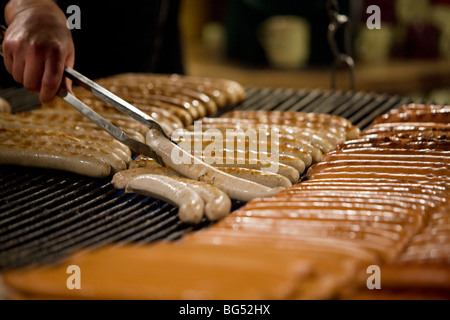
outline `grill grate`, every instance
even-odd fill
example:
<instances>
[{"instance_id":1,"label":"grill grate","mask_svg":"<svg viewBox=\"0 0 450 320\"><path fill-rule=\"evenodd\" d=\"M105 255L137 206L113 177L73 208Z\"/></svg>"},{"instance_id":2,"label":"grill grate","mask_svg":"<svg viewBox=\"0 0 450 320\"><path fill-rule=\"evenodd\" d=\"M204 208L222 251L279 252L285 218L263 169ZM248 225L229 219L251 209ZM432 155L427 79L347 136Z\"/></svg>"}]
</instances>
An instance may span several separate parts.
<instances>
[{"instance_id":1,"label":"grill grate","mask_svg":"<svg viewBox=\"0 0 450 320\"><path fill-rule=\"evenodd\" d=\"M102 180L83 177L65 172L15 167L0 167L0 270L55 262L59 261L74 251L86 248L94 248L113 243L150 243L161 240L175 240L190 232L208 227L210 223L206 220L196 227L182 223L177 216L177 209L167 203L138 195L131 195L115 189L110 183L110 179ZM247 88L247 99L236 110L268 110L318 112L344 116L363 130L378 116L412 100L403 97L361 92L356 93L336 91L282 89L261 88ZM233 202L233 210L239 208L243 203Z\"/></svg>"}]
</instances>

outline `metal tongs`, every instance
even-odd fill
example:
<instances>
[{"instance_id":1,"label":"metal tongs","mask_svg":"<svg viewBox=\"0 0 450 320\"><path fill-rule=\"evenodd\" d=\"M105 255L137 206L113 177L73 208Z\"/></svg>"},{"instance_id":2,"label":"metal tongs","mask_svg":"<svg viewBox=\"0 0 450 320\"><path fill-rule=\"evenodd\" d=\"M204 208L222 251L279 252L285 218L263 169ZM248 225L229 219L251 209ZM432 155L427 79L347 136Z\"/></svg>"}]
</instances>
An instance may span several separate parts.
<instances>
[{"instance_id":1,"label":"metal tongs","mask_svg":"<svg viewBox=\"0 0 450 320\"><path fill-rule=\"evenodd\" d=\"M99 98L144 125L150 129L156 129L162 133L167 139L173 142L158 122L148 115L132 105L78 72L71 68L66 67L63 75L72 80L77 84L92 93ZM135 152L153 158L161 165L165 166L160 156L146 144L131 138L124 132L112 124L81 101L65 89L61 87L56 95L94 122L120 142L126 145ZM4 26L0 26L0 55L3 57L2 43L6 29Z\"/></svg>"},{"instance_id":2,"label":"metal tongs","mask_svg":"<svg viewBox=\"0 0 450 320\"><path fill-rule=\"evenodd\" d=\"M168 140L172 141L158 122L148 115L132 105L71 68L66 67L63 74L80 86L89 91L102 100L144 125L150 129L156 129L162 133ZM59 97L98 125L116 139L129 147L135 152L155 159L160 164L165 166L160 156L146 144L131 138L124 132L112 124L100 115L94 111L73 95L61 87L57 94Z\"/></svg>"}]
</instances>

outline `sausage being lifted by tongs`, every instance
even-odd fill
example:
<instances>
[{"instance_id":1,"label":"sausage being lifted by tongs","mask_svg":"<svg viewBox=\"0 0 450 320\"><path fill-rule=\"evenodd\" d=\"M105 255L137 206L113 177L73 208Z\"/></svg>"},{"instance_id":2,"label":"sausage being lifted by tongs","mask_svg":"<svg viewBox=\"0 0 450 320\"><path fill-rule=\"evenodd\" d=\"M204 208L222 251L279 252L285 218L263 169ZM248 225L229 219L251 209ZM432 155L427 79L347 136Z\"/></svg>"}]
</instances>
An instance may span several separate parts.
<instances>
[{"instance_id":1,"label":"sausage being lifted by tongs","mask_svg":"<svg viewBox=\"0 0 450 320\"><path fill-rule=\"evenodd\" d=\"M248 201L254 198L259 197L273 196L281 190L281 188L271 188L227 174L208 165L199 159L194 157L178 147L155 120L135 107L88 79L71 68L66 68L65 74L77 83L121 111L125 113L149 128L147 136L147 144L132 139L119 129L111 124L72 95L66 91L61 90L59 96L108 132L117 139L128 146L137 153L152 157L159 163L164 166L168 166L183 175L191 179L202 181L217 187L229 195L232 199L244 201ZM177 164L173 157L175 150L181 153L185 152L185 156L191 159L190 164Z\"/></svg>"},{"instance_id":2,"label":"sausage being lifted by tongs","mask_svg":"<svg viewBox=\"0 0 450 320\"><path fill-rule=\"evenodd\" d=\"M82 86L121 111L129 115L134 119L147 126L149 129L147 136L147 144L142 143L130 138L126 134L93 111L72 95L66 91L60 91L60 95L63 99L103 128L118 140L127 145L134 151L140 154L152 157L161 165L170 167L184 176L194 180L202 181L215 186L223 191L233 199L243 201L248 201L254 198L272 196L282 190L281 188L271 188L227 174L210 166L199 159L194 157L178 147L155 120L146 114L72 69L66 68L65 74ZM189 164L177 164L173 157L177 151L183 154L191 160Z\"/></svg>"},{"instance_id":3,"label":"sausage being lifted by tongs","mask_svg":"<svg viewBox=\"0 0 450 320\"><path fill-rule=\"evenodd\" d=\"M78 85L148 128L147 143L135 140L85 104L68 91L63 88L59 90L57 95L66 102L106 131L116 139L138 154L154 158L161 166L168 166L185 177L212 185L223 191L232 199L243 201L248 201L254 198L272 196L284 188L272 188L228 174L209 165L187 153L176 145L157 121L150 116L73 69L66 66L64 75ZM175 196L157 188L151 188L154 197L166 198ZM192 161L188 164L178 164L174 156L177 152L182 153ZM145 180L151 184L156 178ZM139 190L144 190L142 183L139 183Z\"/></svg>"}]
</instances>

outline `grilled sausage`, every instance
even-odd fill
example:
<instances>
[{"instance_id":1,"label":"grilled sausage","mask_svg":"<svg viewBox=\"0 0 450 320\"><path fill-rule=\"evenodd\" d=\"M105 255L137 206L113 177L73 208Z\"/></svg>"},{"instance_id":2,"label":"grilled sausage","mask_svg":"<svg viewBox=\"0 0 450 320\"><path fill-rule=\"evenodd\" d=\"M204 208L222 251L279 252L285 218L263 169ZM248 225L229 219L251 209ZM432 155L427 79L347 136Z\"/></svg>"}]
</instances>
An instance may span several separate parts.
<instances>
[{"instance_id":1,"label":"grilled sausage","mask_svg":"<svg viewBox=\"0 0 450 320\"><path fill-rule=\"evenodd\" d=\"M198 181L190 179L178 177L170 177L173 179L183 184L197 192L204 201L205 204L204 209L206 217L211 221L217 221L224 218L230 213L232 204L230 199L224 192L217 188L208 184Z\"/></svg>"},{"instance_id":2,"label":"grilled sausage","mask_svg":"<svg viewBox=\"0 0 450 320\"><path fill-rule=\"evenodd\" d=\"M204 203L199 194L184 184L170 177L166 176L146 174L135 178L129 182L125 189L126 193L135 193L150 197L159 199L176 206L179 208L178 215L181 221L188 223L196 224L200 223L203 218L204 210Z\"/></svg>"},{"instance_id":3,"label":"grilled sausage","mask_svg":"<svg viewBox=\"0 0 450 320\"><path fill-rule=\"evenodd\" d=\"M158 168L162 166L153 158L147 156L139 155L133 160L129 166L129 169L144 168ZM171 170L173 169L167 168Z\"/></svg>"},{"instance_id":4,"label":"grilled sausage","mask_svg":"<svg viewBox=\"0 0 450 320\"><path fill-rule=\"evenodd\" d=\"M125 189L129 182L135 178L141 176L149 174L155 175L159 175L171 177L182 177L177 172L170 168L164 167L141 167L139 168L135 168L121 171L116 173L113 177L111 183L116 189Z\"/></svg>"},{"instance_id":5,"label":"grilled sausage","mask_svg":"<svg viewBox=\"0 0 450 320\"><path fill-rule=\"evenodd\" d=\"M403 225L410 224L416 232L423 226L426 216L422 209L414 210L410 207L402 207L397 204L375 204L360 202L353 202L345 201L341 202L335 201L317 201L308 203L307 201L282 201L275 198L270 202L259 201L246 204L245 211L250 212L252 217L275 218L297 220L320 220L346 221L350 220L354 222L359 221L365 222L392 223ZM234 213L235 216L240 214Z\"/></svg>"},{"instance_id":6,"label":"grilled sausage","mask_svg":"<svg viewBox=\"0 0 450 320\"><path fill-rule=\"evenodd\" d=\"M401 131L369 133L369 131L362 134L362 137L374 138L377 137L383 138L388 137L392 137L402 139L446 139L448 140L450 135L450 131L430 130L415 131L413 130L408 131L404 130L406 131Z\"/></svg>"},{"instance_id":7,"label":"grilled sausage","mask_svg":"<svg viewBox=\"0 0 450 320\"><path fill-rule=\"evenodd\" d=\"M338 167L345 166L349 167L358 166L378 166L401 166L412 167L421 166L425 168L440 168L450 170L450 164L443 161L432 161L428 162L423 159L418 158L406 160L396 159L370 159L366 158L360 159L354 159L350 156L343 159L332 159L329 161L324 161L318 164L313 165L309 170L313 171L340 166Z\"/></svg>"},{"instance_id":8,"label":"grilled sausage","mask_svg":"<svg viewBox=\"0 0 450 320\"><path fill-rule=\"evenodd\" d=\"M382 147L372 146L357 146L353 148L350 148L347 146L344 148L336 150L336 152L344 154L349 154L349 155L357 153L371 154L378 155L424 155L445 156L449 155L447 151L428 149L419 149L421 148L413 149L407 149L400 146L389 147L389 146ZM333 154L332 152L329 154Z\"/></svg>"},{"instance_id":9,"label":"grilled sausage","mask_svg":"<svg viewBox=\"0 0 450 320\"><path fill-rule=\"evenodd\" d=\"M217 167L218 170L236 177L254 182L271 188L279 188L277 187L286 188L292 186L292 182L287 178L278 174L270 172L238 167ZM141 175L146 173L157 174L172 176L182 176L171 168L159 166L154 159L142 157L139 160L137 159L131 164L129 169L115 174L113 180L113 184L116 188L121 189L125 187L129 177Z\"/></svg>"},{"instance_id":10,"label":"grilled sausage","mask_svg":"<svg viewBox=\"0 0 450 320\"><path fill-rule=\"evenodd\" d=\"M272 121L283 120L289 120L306 121L322 123L330 123L335 125L339 127L349 128L353 127L352 123L346 119L342 117L334 115L317 113L310 113L287 111L271 111L257 110L243 111L237 110L239 111L231 111L226 113L221 117L228 118L251 119L268 119Z\"/></svg>"},{"instance_id":11,"label":"grilled sausage","mask_svg":"<svg viewBox=\"0 0 450 320\"><path fill-rule=\"evenodd\" d=\"M377 161L375 160L384 161L394 161L392 162L401 161L426 162L441 163L446 165L450 165L450 157L442 155L424 154L412 153L414 154L402 154L380 153L372 153L356 152L352 153L348 152L347 153L341 152L332 152L325 155L322 159L323 162L334 161L356 160L363 161Z\"/></svg>"},{"instance_id":12,"label":"grilled sausage","mask_svg":"<svg viewBox=\"0 0 450 320\"><path fill-rule=\"evenodd\" d=\"M284 154L278 155L266 152L262 152L251 150L247 150L243 151L237 149L233 150L225 148L221 150L213 150L209 151L204 149L201 151L195 150L191 150L190 149L191 154L210 157L227 157L225 158L243 159L247 162L252 160L271 161L271 160L294 168L301 173L305 170L306 167L304 162L300 159L294 156ZM179 143L180 147L181 147L189 152L188 148L185 149L185 143ZM232 161L236 163L236 160Z\"/></svg>"},{"instance_id":13,"label":"grilled sausage","mask_svg":"<svg viewBox=\"0 0 450 320\"><path fill-rule=\"evenodd\" d=\"M226 193L232 199L243 201L245 202L257 197L261 197L272 196L282 190L282 188L271 188L229 175L218 170L213 167L202 162L195 158L190 154L168 140L158 131L153 129L148 131L147 136L147 142L152 149L162 158L165 164L184 176L195 180L202 181L217 187ZM178 161L173 157L177 154L182 157L187 159L190 164L177 163Z\"/></svg>"},{"instance_id":14,"label":"grilled sausage","mask_svg":"<svg viewBox=\"0 0 450 320\"><path fill-rule=\"evenodd\" d=\"M42 168L59 170L71 172L82 175L97 178L104 178L109 176L111 171L111 167L105 160L97 158L91 155L68 151L60 148L56 148L48 146L34 146L30 145L26 146L22 144L6 145L0 143L0 164L7 165L16 165Z\"/></svg>"},{"instance_id":15,"label":"grilled sausage","mask_svg":"<svg viewBox=\"0 0 450 320\"><path fill-rule=\"evenodd\" d=\"M73 121L65 123L39 123L31 121L24 121L13 116L9 118L4 117L0 115L0 127L5 128L23 128L59 130L69 133L81 133L90 134L94 136L98 136L107 138L111 139L111 136L107 132L102 130L93 123L92 124L84 123L73 122ZM142 142L146 141L141 133L135 131L125 130L125 131L130 137Z\"/></svg>"},{"instance_id":16,"label":"grilled sausage","mask_svg":"<svg viewBox=\"0 0 450 320\"><path fill-rule=\"evenodd\" d=\"M159 168L142 168L126 170L115 174L111 183L118 189L125 189L129 183L138 177L150 174L152 175L165 176L172 178L172 179L181 183L197 192L203 200L205 204L204 208L206 217L211 221L216 221L221 219L230 213L231 209L231 200L225 193L218 189L205 183L182 177L173 170L165 167Z\"/></svg>"},{"instance_id":17,"label":"grilled sausage","mask_svg":"<svg viewBox=\"0 0 450 320\"><path fill-rule=\"evenodd\" d=\"M355 140L350 140L340 145L340 148L345 147L345 145L369 143L375 144L398 143L396 144L407 143L434 143L438 145L450 145L450 140L449 136L445 135L433 136L434 135L427 136L419 134L412 134L404 136L400 135L380 135L376 134L363 136L362 138Z\"/></svg>"},{"instance_id":18,"label":"grilled sausage","mask_svg":"<svg viewBox=\"0 0 450 320\"><path fill-rule=\"evenodd\" d=\"M327 123L321 123L297 121L285 121L274 122L266 121L258 119L247 119L225 118L201 118L202 125L212 125L223 126L238 127L242 126L249 127L255 127L259 126L266 127L274 127L279 126L282 128L290 128L288 127L311 129L311 130L320 131L321 133L325 133L330 137L334 139L339 139L339 141L346 141L346 130L342 127L335 127Z\"/></svg>"},{"instance_id":19,"label":"grilled sausage","mask_svg":"<svg viewBox=\"0 0 450 320\"><path fill-rule=\"evenodd\" d=\"M424 184L435 183L443 185L448 184L448 178L444 177L440 177L433 175L428 172L424 174L420 174L414 173L414 169L409 168L413 173L406 175L398 168L393 167L388 169L391 172L387 172L377 167L373 171L372 168L365 168L359 167L348 171L341 167L338 171L330 172L320 172L308 179L316 179L314 180L323 179L340 179L344 181L346 179L372 179L375 181L379 179L402 180L409 180Z\"/></svg>"},{"instance_id":20,"label":"grilled sausage","mask_svg":"<svg viewBox=\"0 0 450 320\"><path fill-rule=\"evenodd\" d=\"M302 136L276 134L276 136L272 136L270 132L265 132L264 137L260 137L262 132L258 132L257 137L252 137L244 133L236 132L229 134L224 130L219 130L219 132L193 132L185 130L176 130L172 136L178 143L186 143L191 141L191 145L196 143L194 141L203 141L205 146L213 142L224 141L225 147L229 145L235 146L240 141L248 140L248 145L257 145L258 152L266 152L269 146L281 146L292 147L305 152L309 154L313 163L319 162L323 154L321 150L310 142L300 137ZM305 165L309 166L311 163L309 157L303 157L302 161L306 161ZM217 137L220 131L220 138Z\"/></svg>"},{"instance_id":21,"label":"grilled sausage","mask_svg":"<svg viewBox=\"0 0 450 320\"><path fill-rule=\"evenodd\" d=\"M388 191L397 190L431 196L435 195L444 196L450 191L449 187L445 183L428 180L426 181L411 180L404 177L400 179L395 176L393 177L379 177L367 175L366 177L360 175L330 174L330 178L323 175L321 179L317 179L305 181L302 184L294 186L289 189L294 191L296 188L307 187L353 188L358 187L363 188L367 188L367 190L379 190ZM289 192L286 190L282 192ZM338 180L335 179L337 176Z\"/></svg>"},{"instance_id":22,"label":"grilled sausage","mask_svg":"<svg viewBox=\"0 0 450 320\"><path fill-rule=\"evenodd\" d=\"M46 109L39 109L28 112L15 114L15 117L22 118L32 122L45 122L49 123L60 122L64 123L69 122L82 122L91 123L91 121L85 116L78 112L74 111L66 111ZM138 132L142 133L146 131L146 126L139 123L126 116L121 114L105 113L101 113L99 114L105 118L114 125L120 128L128 128Z\"/></svg>"},{"instance_id":23,"label":"grilled sausage","mask_svg":"<svg viewBox=\"0 0 450 320\"><path fill-rule=\"evenodd\" d=\"M429 122L404 122L406 123L398 122L393 123L384 123L376 124L372 125L361 133L363 135L373 134L385 132L383 133L390 133L390 132L394 133L408 131L413 131L417 132L422 131L450 131L450 124Z\"/></svg>"},{"instance_id":24,"label":"grilled sausage","mask_svg":"<svg viewBox=\"0 0 450 320\"><path fill-rule=\"evenodd\" d=\"M241 85L234 81L226 79L211 78L201 77L188 76L184 76L182 80L187 84L194 84L198 86L210 88L214 88L222 92L227 98L227 106L231 106L236 105L242 101L243 101L246 95L245 90ZM180 75L171 75L170 78L172 81L176 81L180 80Z\"/></svg>"},{"instance_id":25,"label":"grilled sausage","mask_svg":"<svg viewBox=\"0 0 450 320\"><path fill-rule=\"evenodd\" d=\"M243 158L213 157L207 157L201 156L197 158L210 165L216 168L233 167L237 167L250 169L254 169L259 171L263 171L275 173L283 176L289 179L292 184L298 183L300 178L300 174L298 170L290 166L275 162L269 161L262 161L258 160L254 161L248 161Z\"/></svg>"},{"instance_id":26,"label":"grilled sausage","mask_svg":"<svg viewBox=\"0 0 450 320\"><path fill-rule=\"evenodd\" d=\"M364 135L362 139L369 141L380 141L384 140L385 141L389 139L393 141L444 141L450 143L450 132L440 131L421 131L417 132L411 131L404 131L406 132L390 133L380 133L368 135Z\"/></svg>"},{"instance_id":27,"label":"grilled sausage","mask_svg":"<svg viewBox=\"0 0 450 320\"><path fill-rule=\"evenodd\" d=\"M267 160L279 160L284 155L294 157L301 160L304 164L298 163L297 166L301 167L309 167L312 163L312 158L310 154L305 151L290 145L264 143L255 144L247 141L241 143L237 143L231 139L231 141L227 140L223 141L221 147L218 142L198 141L193 140L191 141L183 141L179 143L180 147L192 153L208 153L208 149L218 146L222 150L239 150L244 149L244 151L256 152L258 155L258 159ZM197 144L201 146L201 151L196 145ZM279 153L281 156L277 157Z\"/></svg>"},{"instance_id":28,"label":"grilled sausage","mask_svg":"<svg viewBox=\"0 0 450 320\"><path fill-rule=\"evenodd\" d=\"M181 77L172 78L167 76L163 76L133 75L121 75L119 80L117 77L114 79L101 79L100 82L106 87L126 84L124 85L130 86L130 80L133 86L133 81L141 85L149 86L162 86L188 94L200 94L205 95L210 99L221 109L225 108L231 102L225 92L221 91L219 87L209 86L199 83L198 84L185 81Z\"/></svg>"},{"instance_id":29,"label":"grilled sausage","mask_svg":"<svg viewBox=\"0 0 450 320\"><path fill-rule=\"evenodd\" d=\"M274 198L281 201L306 202L324 201L325 202L340 202L363 203L377 204L381 205L386 204L398 205L400 207L423 212L428 214L431 212L431 208L436 207L437 204L442 205L444 202L441 197L439 202L433 202L423 196L421 197L411 197L409 194L403 193L390 194L378 192L366 192L358 190L327 190L310 190L297 189L295 192L279 194Z\"/></svg>"},{"instance_id":30,"label":"grilled sausage","mask_svg":"<svg viewBox=\"0 0 450 320\"><path fill-rule=\"evenodd\" d=\"M13 114L15 115L4 114L0 114L0 125L4 128L14 127L37 128L41 128L56 129L56 128L80 130L92 130L103 131L100 127L83 116L78 120L68 117L60 116L56 114L48 116L40 114L35 114L31 113ZM126 123L122 123L122 128L121 129L131 137L140 141L144 142L143 130L143 126L131 127ZM119 121L111 121L119 125Z\"/></svg>"},{"instance_id":31,"label":"grilled sausage","mask_svg":"<svg viewBox=\"0 0 450 320\"><path fill-rule=\"evenodd\" d=\"M391 174L403 175L405 178L412 177L429 177L433 179L444 181L450 181L450 169L434 166L424 166L420 163L412 163L410 164L406 162L396 165L387 163L386 164L380 163L376 164L365 164L363 163L350 166L338 162L334 163L323 163L317 164L310 168L307 173L308 180L314 179L315 175L322 173L329 173L333 172L338 173L368 173Z\"/></svg>"},{"instance_id":32,"label":"grilled sausage","mask_svg":"<svg viewBox=\"0 0 450 320\"><path fill-rule=\"evenodd\" d=\"M82 144L76 144L65 142L59 142L50 140L46 140L26 139L14 138L17 140L6 140L0 139L0 144L3 146L10 146L13 148L17 146L21 148L33 149L34 148L51 148L61 150L64 152L70 152L84 155L88 156L92 156L104 160L110 165L113 172L116 172L127 169L127 163L120 158L115 154L101 148L87 146Z\"/></svg>"},{"instance_id":33,"label":"grilled sausage","mask_svg":"<svg viewBox=\"0 0 450 320\"><path fill-rule=\"evenodd\" d=\"M18 128L8 128L4 129L0 128L0 140L18 140L39 141L60 142L78 144L100 148L112 153L119 157L128 164L131 162L131 152L129 148L115 140L99 137L94 137L80 133L74 133L68 134L63 131L54 130L50 130Z\"/></svg>"},{"instance_id":34,"label":"grilled sausage","mask_svg":"<svg viewBox=\"0 0 450 320\"><path fill-rule=\"evenodd\" d=\"M443 194L434 189L411 187L412 184L404 185L405 184L395 183L387 184L385 181L380 187L373 183L364 182L361 180L350 183L352 182L344 182L340 184L335 184L324 182L322 179L320 184L306 184L312 181L306 181L287 190L281 192L277 197L290 196L296 197L304 192L314 192L312 196L324 195L328 195L344 197L349 193L350 194L355 193L362 197L369 197L369 203L372 196L377 197L389 198L392 197L407 197L406 202L413 201L417 201L432 207L448 202L448 199ZM362 185L357 185L359 181Z\"/></svg>"},{"instance_id":35,"label":"grilled sausage","mask_svg":"<svg viewBox=\"0 0 450 320\"><path fill-rule=\"evenodd\" d=\"M347 149L376 148L389 149L399 149L422 150L427 150L444 152L448 153L450 151L450 147L449 143L445 142L433 141L385 141L365 142L363 141L359 142L355 140L345 144L339 145L337 148L338 150Z\"/></svg>"},{"instance_id":36,"label":"grilled sausage","mask_svg":"<svg viewBox=\"0 0 450 320\"><path fill-rule=\"evenodd\" d=\"M274 173L285 177L289 180L291 184L299 182L300 177L300 173L297 169L284 164L268 161L263 161L257 160L253 161L243 158L237 158L199 156L196 158L207 164L223 172L226 172L225 168L241 168L257 170L257 172L261 172ZM129 166L130 169L145 167L160 167L160 166L155 159L140 155ZM236 171L236 169L229 169L229 171ZM275 180L279 180L278 176ZM254 181L256 179L250 179Z\"/></svg>"},{"instance_id":37,"label":"grilled sausage","mask_svg":"<svg viewBox=\"0 0 450 320\"><path fill-rule=\"evenodd\" d=\"M240 178L247 180L272 188L288 188L292 186L292 182L284 176L279 174L266 171L245 168L239 167L221 167L217 168L217 169L223 172L234 176Z\"/></svg>"},{"instance_id":38,"label":"grilled sausage","mask_svg":"<svg viewBox=\"0 0 450 320\"><path fill-rule=\"evenodd\" d=\"M141 110L148 113L154 112L154 108L165 110L171 113L182 122L184 126L189 125L193 123L194 119L191 114L186 110L177 106L172 104L159 101L148 101L141 99L133 99L133 104Z\"/></svg>"},{"instance_id":39,"label":"grilled sausage","mask_svg":"<svg viewBox=\"0 0 450 320\"><path fill-rule=\"evenodd\" d=\"M394 109L377 118L373 122L373 124L385 123L390 122L429 122L449 124L450 120L450 107L444 108L443 106L442 108L426 109L427 108Z\"/></svg>"},{"instance_id":40,"label":"grilled sausage","mask_svg":"<svg viewBox=\"0 0 450 320\"><path fill-rule=\"evenodd\" d=\"M190 103L177 98L169 97L158 95L147 95L144 97L140 97L138 96L134 98L141 99L148 101L148 103L154 103L161 102L165 104L169 104L182 110L183 110L187 111L194 120L201 118L201 114L206 114L205 110L201 110L199 113L199 109L195 107L191 104ZM133 96L131 96L131 101L134 101Z\"/></svg>"},{"instance_id":41,"label":"grilled sausage","mask_svg":"<svg viewBox=\"0 0 450 320\"><path fill-rule=\"evenodd\" d=\"M197 97L193 97L184 93L179 90L175 90L165 86L160 86L153 84L149 85L144 88L141 88L137 86L131 86L128 84L123 85L119 85L110 86L116 94L121 96L125 96L133 98L142 98L146 99L148 98L157 99L166 102L170 101L170 103L179 105L183 102L187 103L197 110L198 114L198 117L202 118L208 114L215 114L217 111L215 104L210 104L208 98L204 99L202 95L197 95Z\"/></svg>"},{"instance_id":42,"label":"grilled sausage","mask_svg":"<svg viewBox=\"0 0 450 320\"><path fill-rule=\"evenodd\" d=\"M275 125L257 124L253 126L241 125L231 126L227 125L213 124L202 125L202 130L217 129L221 130L232 129L242 129L246 130L251 129L273 130L281 134L286 135L290 135L295 137L299 137L311 143L321 149L321 151L325 153L333 150L338 143L343 142L338 138L333 136L326 133L322 133L318 130L315 130L307 128L301 128L285 126ZM187 129L191 131L195 130L195 126L188 126Z\"/></svg>"},{"instance_id":43,"label":"grilled sausage","mask_svg":"<svg viewBox=\"0 0 450 320\"><path fill-rule=\"evenodd\" d=\"M219 107L224 108L228 106L235 105L240 102L245 98L245 90L242 86L235 82L230 80L188 76L174 75L137 74L127 74L125 75L119 75L113 78L100 79L100 82L104 85L108 84L115 85L126 83L129 87L138 86L135 84L145 85L146 87L150 87L154 84L161 86L169 87L173 86L191 89L198 92L210 95L214 98L220 97L219 101L221 101Z\"/></svg>"}]
</instances>

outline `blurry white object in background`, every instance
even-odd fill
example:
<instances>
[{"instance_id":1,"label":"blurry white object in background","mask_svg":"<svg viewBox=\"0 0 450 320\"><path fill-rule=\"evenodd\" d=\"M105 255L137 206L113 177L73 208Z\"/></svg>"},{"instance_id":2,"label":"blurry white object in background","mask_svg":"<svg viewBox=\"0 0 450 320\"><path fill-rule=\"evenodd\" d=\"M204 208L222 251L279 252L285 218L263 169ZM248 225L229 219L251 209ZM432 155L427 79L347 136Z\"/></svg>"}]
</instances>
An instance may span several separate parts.
<instances>
[{"instance_id":1,"label":"blurry white object in background","mask_svg":"<svg viewBox=\"0 0 450 320\"><path fill-rule=\"evenodd\" d=\"M393 26L384 22L381 29L369 29L365 27L361 28L355 41L355 49L356 57L359 61L371 64L379 64L387 62L390 58L392 49L394 42L394 30Z\"/></svg>"},{"instance_id":2,"label":"blurry white object in background","mask_svg":"<svg viewBox=\"0 0 450 320\"><path fill-rule=\"evenodd\" d=\"M284 69L298 69L306 66L308 62L310 54L310 26L306 19L295 16L275 16L268 19L261 24L259 32L259 39L265 51L268 61L272 67Z\"/></svg>"}]
</instances>

